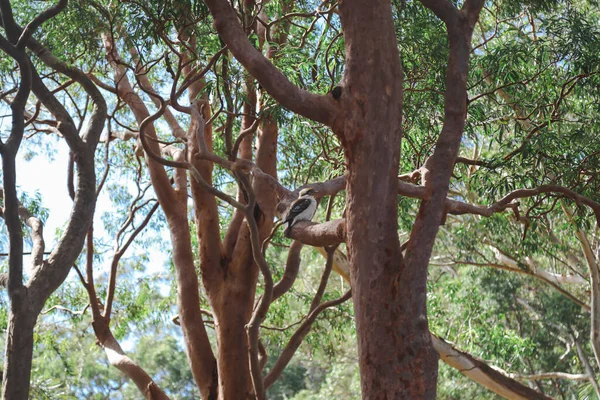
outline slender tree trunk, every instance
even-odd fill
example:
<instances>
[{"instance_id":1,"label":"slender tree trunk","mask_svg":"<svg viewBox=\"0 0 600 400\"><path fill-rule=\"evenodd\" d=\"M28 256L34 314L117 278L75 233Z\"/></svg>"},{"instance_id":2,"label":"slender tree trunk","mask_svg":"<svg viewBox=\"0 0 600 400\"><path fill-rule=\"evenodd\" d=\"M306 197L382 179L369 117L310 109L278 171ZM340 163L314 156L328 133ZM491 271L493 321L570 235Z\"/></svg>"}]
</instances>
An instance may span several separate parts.
<instances>
[{"instance_id":1,"label":"slender tree trunk","mask_svg":"<svg viewBox=\"0 0 600 400\"><path fill-rule=\"evenodd\" d=\"M30 305L30 300L23 282L23 239L18 210L19 204L16 187L16 157L24 132L24 123L23 114L27 98L30 94L31 80L31 72L28 59L23 51L17 51L11 44L2 43L2 52L8 52L18 63L21 77L21 81L16 95L11 105L12 121L11 133L6 142L0 141L0 152L2 159L3 185L2 193L4 206L0 211L7 227L9 239L9 270L7 286L10 305L6 338L4 367L2 381L2 399L27 400L29 390L33 348L33 330L36 319ZM2 13L11 14L10 5L1 4ZM2 15L7 21L13 15ZM9 33L10 29L5 26L5 30Z\"/></svg>"},{"instance_id":2,"label":"slender tree trunk","mask_svg":"<svg viewBox=\"0 0 600 400\"><path fill-rule=\"evenodd\" d=\"M30 307L26 289L22 282L23 278L23 238L18 213L18 202L16 190L16 180L15 159L18 142L16 148L3 148L2 158L3 174L4 216L9 233L9 267L8 290L10 305L6 338L2 395L2 399L27 400L29 391L33 348L33 330L36 318Z\"/></svg>"},{"instance_id":3,"label":"slender tree trunk","mask_svg":"<svg viewBox=\"0 0 600 400\"><path fill-rule=\"evenodd\" d=\"M344 29L347 63L341 97L346 113L344 121L334 126L334 131L342 138L348 167L347 198L347 215L348 243L355 314L357 329L362 391L363 399L435 398L438 357L432 346L426 317L426 269L418 273L406 274L412 268L403 262L397 230L397 177L400 153L403 89L403 79L390 5L388 1L354 1L340 3L340 15Z\"/></svg>"}]
</instances>

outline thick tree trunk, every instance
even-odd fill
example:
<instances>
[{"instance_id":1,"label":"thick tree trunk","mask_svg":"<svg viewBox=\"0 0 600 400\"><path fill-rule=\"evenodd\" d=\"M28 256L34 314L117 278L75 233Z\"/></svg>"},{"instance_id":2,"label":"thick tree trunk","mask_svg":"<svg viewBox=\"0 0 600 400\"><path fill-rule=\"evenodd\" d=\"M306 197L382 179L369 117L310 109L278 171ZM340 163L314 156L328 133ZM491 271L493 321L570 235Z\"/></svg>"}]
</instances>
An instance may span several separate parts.
<instances>
[{"instance_id":1,"label":"thick tree trunk","mask_svg":"<svg viewBox=\"0 0 600 400\"><path fill-rule=\"evenodd\" d=\"M250 319L253 307L258 271L253 259L250 246L248 226L243 225L231 261L224 271L226 275L218 293L208 293L215 318L215 324L219 352L217 358L219 386L219 399L223 400L234 399L254 399L248 355L248 341L246 329L246 325Z\"/></svg>"},{"instance_id":2,"label":"thick tree trunk","mask_svg":"<svg viewBox=\"0 0 600 400\"><path fill-rule=\"evenodd\" d=\"M428 328L426 310L426 270L410 273L413 267L403 262L397 230L397 177L400 153L403 79L390 5L387 1L355 1L340 3L340 15L344 29L347 63L341 98L347 112L343 122L334 126L334 131L342 138L348 167L347 198L347 229L352 288L357 328L362 391L363 399L435 398L438 357L432 346Z\"/></svg>"},{"instance_id":3,"label":"thick tree trunk","mask_svg":"<svg viewBox=\"0 0 600 400\"><path fill-rule=\"evenodd\" d=\"M3 384L2 399L19 400L27 400L29 395L33 348L33 331L35 324L36 318L30 316L38 314L22 307L17 310L13 309L18 306L13 298L11 309L9 313L5 352Z\"/></svg>"},{"instance_id":4,"label":"thick tree trunk","mask_svg":"<svg viewBox=\"0 0 600 400\"><path fill-rule=\"evenodd\" d=\"M426 311L426 288L427 266L436 234L442 219L448 184L462 135L466 113L466 82L470 41L473 28L483 4L483 0L466 0L460 12L450 0L420 0L444 21L449 31L450 53L447 83L444 126L433 157L431 180L426 184L427 196L423 202L412 232L406 260L403 262L397 231L397 178L400 150L402 114L402 74L390 2L385 0L346 0L338 4L346 48L346 68L344 78L336 95L320 96L308 93L296 87L250 45L231 5L225 0L205 0L214 18L215 27L230 50L243 65L280 104L294 112L332 127L344 147L347 168L347 202L346 225L358 337L363 398L435 398L438 360L428 331Z\"/></svg>"},{"instance_id":5,"label":"thick tree trunk","mask_svg":"<svg viewBox=\"0 0 600 400\"><path fill-rule=\"evenodd\" d=\"M221 306L219 314L223 313L222 318L217 318L216 332L219 352L218 357L219 399L223 400L234 399L254 399L248 356L248 340L245 327L250 318L252 301L244 304L244 300L248 300L245 287L240 290L233 290L228 286L223 294L229 298Z\"/></svg>"}]
</instances>

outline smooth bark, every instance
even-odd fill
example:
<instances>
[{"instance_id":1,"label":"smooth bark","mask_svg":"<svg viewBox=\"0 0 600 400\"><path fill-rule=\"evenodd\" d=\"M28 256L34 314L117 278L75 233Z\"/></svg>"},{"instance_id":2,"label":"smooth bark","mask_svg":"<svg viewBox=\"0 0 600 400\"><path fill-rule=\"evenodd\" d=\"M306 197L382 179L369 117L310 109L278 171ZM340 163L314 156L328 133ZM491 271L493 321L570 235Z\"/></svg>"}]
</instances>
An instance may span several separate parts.
<instances>
[{"instance_id":1,"label":"smooth bark","mask_svg":"<svg viewBox=\"0 0 600 400\"><path fill-rule=\"evenodd\" d=\"M432 335L432 340L435 348L444 362L453 367L472 380L503 397L508 399L519 400L531 400L535 399L544 400L550 400L551 398L524 385L491 367L483 361L457 349L437 336Z\"/></svg>"},{"instance_id":2,"label":"smooth bark","mask_svg":"<svg viewBox=\"0 0 600 400\"><path fill-rule=\"evenodd\" d=\"M105 318L98 318L93 323L93 327L99 344L103 349L111 365L119 370L133 382L146 399L151 400L169 400L169 398L162 390L142 368L130 358L125 353L111 331L108 324L109 320Z\"/></svg>"},{"instance_id":3,"label":"smooth bark","mask_svg":"<svg viewBox=\"0 0 600 400\"><path fill-rule=\"evenodd\" d=\"M176 172L175 189L171 185L170 180L164 168L146 152L146 160L152 183L160 204L167 218L173 249L173 257L178 285L178 305L181 325L186 344L186 353L189 359L192 373L203 398L211 398L216 392L216 363L201 315L198 278L194 263L187 213L187 180L181 170ZM128 105L140 126L151 115L141 99L134 91L125 73L125 69L119 62L119 57L111 37L104 34L103 39L108 59L114 69L118 94ZM156 132L152 123L146 123L144 133L151 138L156 140ZM154 154L161 154L157 141L152 140L148 145Z\"/></svg>"}]
</instances>

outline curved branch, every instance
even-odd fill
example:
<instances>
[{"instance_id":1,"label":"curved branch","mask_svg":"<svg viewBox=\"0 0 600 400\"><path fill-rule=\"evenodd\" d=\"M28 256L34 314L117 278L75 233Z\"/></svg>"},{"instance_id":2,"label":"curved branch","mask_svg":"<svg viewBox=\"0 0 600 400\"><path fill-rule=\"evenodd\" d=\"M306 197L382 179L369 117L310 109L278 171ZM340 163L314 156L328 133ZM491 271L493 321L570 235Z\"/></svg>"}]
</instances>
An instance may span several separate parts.
<instances>
[{"instance_id":1,"label":"curved branch","mask_svg":"<svg viewBox=\"0 0 600 400\"><path fill-rule=\"evenodd\" d=\"M24 49L26 43L29 39L35 30L42 24L48 20L59 14L68 4L68 0L60 0L57 4L44 11L34 18L23 30L20 36L16 45L17 49Z\"/></svg>"},{"instance_id":2,"label":"curved branch","mask_svg":"<svg viewBox=\"0 0 600 400\"><path fill-rule=\"evenodd\" d=\"M46 299L65 279L81 250L88 227L92 220L96 202L96 180L94 160L94 153L107 117L107 107L106 102L99 90L87 76L79 69L60 60L31 37L27 42L27 46L49 67L69 77L78 83L92 99L94 107L81 140L75 129L71 134L70 141L66 134L67 142L75 156L77 163L77 183L76 194L71 216L61 238L49 257L47 263L43 263L32 276L27 285L37 294L40 310ZM34 92L43 94L43 104L58 103L54 95L48 91L35 72L34 77ZM59 123L64 122L68 125L73 123L67 113L67 119L61 119L58 115Z\"/></svg>"},{"instance_id":3,"label":"curved branch","mask_svg":"<svg viewBox=\"0 0 600 400\"><path fill-rule=\"evenodd\" d=\"M112 259L105 304L105 310L103 315L109 322L110 319L112 307L116 286L116 278L118 265L121 258L133 241L139 234L146 227L154 213L158 208L159 204L156 200L154 204L138 227L132 233L122 247L118 247L118 241L125 228L131 224L135 215L135 212L142 207L130 207L129 216L125 223L122 226L115 239L115 251Z\"/></svg>"},{"instance_id":4,"label":"curved branch","mask_svg":"<svg viewBox=\"0 0 600 400\"><path fill-rule=\"evenodd\" d=\"M266 388L270 387L278 379L285 368L306 336L310 331L310 329L321 312L329 308L339 305L348 300L352 297L352 293L349 289L344 295L339 298L319 304L309 315L299 328L295 332L270 371L264 378L264 384Z\"/></svg>"},{"instance_id":5,"label":"curved branch","mask_svg":"<svg viewBox=\"0 0 600 400\"><path fill-rule=\"evenodd\" d=\"M236 58L258 81L265 90L277 101L286 108L292 111L315 121L331 126L339 112L332 97L313 94L299 88L293 84L265 57L251 45L231 5L225 0L205 0L214 18L214 25L223 40Z\"/></svg>"},{"instance_id":6,"label":"curved branch","mask_svg":"<svg viewBox=\"0 0 600 400\"><path fill-rule=\"evenodd\" d=\"M107 320L102 319L93 323L94 330L98 339L99 344L103 349L110 364L127 376L136 385L138 389L144 396L144 398L155 400L168 400L170 399L152 379L148 373L130 358L125 353L113 335L108 324Z\"/></svg>"},{"instance_id":7,"label":"curved branch","mask_svg":"<svg viewBox=\"0 0 600 400\"><path fill-rule=\"evenodd\" d=\"M293 240L289 250L284 273L282 277L278 283L274 285L272 299L272 303L290 290L294 283L298 275L301 259L300 254L303 244L299 241Z\"/></svg>"},{"instance_id":8,"label":"curved branch","mask_svg":"<svg viewBox=\"0 0 600 400\"><path fill-rule=\"evenodd\" d=\"M481 385L507 399L522 400L552 400L552 398L536 391L514 380L491 367L483 361L457 349L436 335L431 335L434 347L439 354L442 361L458 370L464 375Z\"/></svg>"}]
</instances>

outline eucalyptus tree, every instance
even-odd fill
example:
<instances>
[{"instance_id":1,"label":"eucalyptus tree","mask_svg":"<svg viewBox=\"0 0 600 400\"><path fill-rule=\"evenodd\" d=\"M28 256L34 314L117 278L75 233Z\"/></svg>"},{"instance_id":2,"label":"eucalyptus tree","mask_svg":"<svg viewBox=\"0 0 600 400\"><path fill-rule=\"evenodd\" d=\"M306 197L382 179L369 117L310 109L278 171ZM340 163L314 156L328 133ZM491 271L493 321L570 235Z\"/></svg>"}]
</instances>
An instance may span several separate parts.
<instances>
[{"instance_id":1,"label":"eucalyptus tree","mask_svg":"<svg viewBox=\"0 0 600 400\"><path fill-rule=\"evenodd\" d=\"M38 316L48 298L65 279L81 250L86 233L93 216L96 196L94 153L106 119L106 104L98 89L82 71L59 60L46 48L31 36L40 25L60 12L68 3L63 1L36 16L23 28L15 21L10 2L3 0L0 4L2 24L5 35L0 36L0 49L17 63L19 73L14 86L3 92L3 100L10 104L12 125L0 145L3 164L3 206L1 214L5 221L9 236L9 264L7 287L10 303L6 341L2 394L3 398L18 399L28 398L33 346L34 327ZM16 189L15 159L24 134L27 119L26 105L31 91L56 119L54 124L69 146L77 167L77 184L73 187L74 201L70 219L57 245L45 260L44 256L44 242L41 222L35 215L31 215L19 202ZM54 73L64 75L83 87L93 103L93 108L84 126L75 126L71 115L42 80L26 49L30 51ZM20 221L25 221L30 230L33 244L31 272L28 280L24 284L23 265L23 240Z\"/></svg>"},{"instance_id":2,"label":"eucalyptus tree","mask_svg":"<svg viewBox=\"0 0 600 400\"><path fill-rule=\"evenodd\" d=\"M40 34L51 48L86 71L83 96L64 78L57 78L56 91L72 97L78 110L88 110L87 99L108 104L108 124L103 138L108 156L98 165L106 171L120 163L121 177L131 178L137 188L120 227L114 227L115 241L107 282L95 279L94 235L87 220L77 226L88 235L84 270L77 270L89 299L94 332L110 363L123 372L146 397L166 398L169 394L143 367L125 354L113 332L120 296L118 279L124 253L160 206L167 223L177 290L178 316L192 376L203 398L265 398L322 312L353 297L362 393L364 398L433 398L436 394L438 356L478 383L508 398L543 398L570 388L540 384L540 374L562 355L555 345L542 363L521 348L546 343L525 315L550 319L540 304L564 304L543 299L554 292L583 311L570 321L571 304L543 327L577 351L587 383L595 385L594 366L577 332L591 324L593 349L598 328L596 243L586 238L587 209L596 214L595 151L582 127L596 128L592 106L596 100L597 71L593 39L598 13L593 5L545 2L499 2L431 0L401 2L345 0L339 3L226 1L176 3L75 1ZM315 246L328 260L305 317L268 370L266 336L261 326L298 280L301 246ZM329 196L328 207L317 215L326 222L301 222L290 231L292 241L283 270L275 268L275 246L285 243L274 222L304 185L313 188L319 197ZM43 106L23 103L24 94L4 96L14 110L13 129L21 131L24 119L33 133L51 116L66 130L62 110L33 89ZM470 331L456 322L471 316L472 308L454 300L473 299L477 292L497 314L479 312L480 348L468 340ZM503 373L441 339L442 332L470 351L531 374ZM348 279L352 291L333 299L327 283L332 269ZM466 279L457 265L500 267L508 276L476 272ZM537 280L522 291L510 290L517 274ZM441 266L461 277L463 293L452 298L458 284L437 269ZM535 379L537 391L513 379ZM568 224L576 227L577 242L568 237ZM588 273L591 278L591 300L585 292ZM48 55L30 39L36 55ZM511 315L519 322L503 321L497 315ZM20 86L27 88L27 62ZM428 284L432 313L426 313ZM572 272L556 266L564 259ZM574 245L582 245L583 257L574 252ZM346 189L345 202L335 195ZM3 20L10 5L3 1ZM508 294L520 309L501 296ZM72 251L79 254L82 237ZM584 258L589 271L578 268ZM472 283L480 290L463 291ZM336 246L347 249L347 260ZM434 247L439 227L443 233Z\"/></svg>"}]
</instances>

